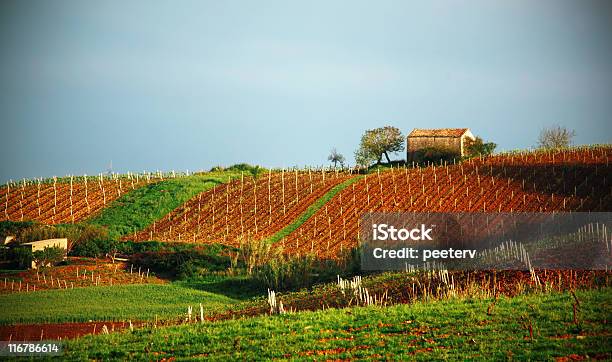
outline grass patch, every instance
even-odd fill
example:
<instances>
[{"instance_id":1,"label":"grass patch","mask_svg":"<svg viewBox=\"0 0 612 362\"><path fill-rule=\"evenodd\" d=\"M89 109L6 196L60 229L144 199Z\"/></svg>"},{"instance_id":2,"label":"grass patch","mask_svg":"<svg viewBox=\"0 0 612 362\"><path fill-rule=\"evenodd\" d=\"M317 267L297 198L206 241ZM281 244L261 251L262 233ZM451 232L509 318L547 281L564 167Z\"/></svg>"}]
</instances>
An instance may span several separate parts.
<instances>
[{"instance_id":1,"label":"grass patch","mask_svg":"<svg viewBox=\"0 0 612 362\"><path fill-rule=\"evenodd\" d=\"M105 286L8 294L0 296L0 324L59 322L85 322L91 320L99 321L108 320L150 320L155 319L156 315L161 319L176 319L180 316L184 316L189 305L195 307L202 303L206 312L219 311L238 302L230 297L201 290L196 290L180 284L174 284L156 285L127 285Z\"/></svg>"},{"instance_id":2,"label":"grass patch","mask_svg":"<svg viewBox=\"0 0 612 362\"><path fill-rule=\"evenodd\" d=\"M274 316L270 316L151 329L145 329L108 335L90 336L67 342L65 358L79 360L106 360L110 359L155 360L162 358L203 358L216 360L329 359L465 360L470 359L505 360L546 360L573 355L588 357L611 358L612 350L609 341L611 331L606 322L611 312L612 293L610 289L575 292L581 302L580 323L577 327L572 321L572 296L566 293L542 294L499 299L493 313L487 315L487 308L493 300L483 299L454 300L387 307L374 307L339 309ZM533 339L526 326L528 320L533 330Z\"/></svg>"},{"instance_id":3,"label":"grass patch","mask_svg":"<svg viewBox=\"0 0 612 362\"><path fill-rule=\"evenodd\" d=\"M240 177L240 172L221 171L169 179L141 187L125 194L113 202L99 213L88 220L89 223L108 227L111 236L117 238L143 229L155 221L161 218L193 197L200 193L208 190L221 183L229 182L231 178Z\"/></svg>"},{"instance_id":4,"label":"grass patch","mask_svg":"<svg viewBox=\"0 0 612 362\"><path fill-rule=\"evenodd\" d=\"M363 176L355 176L335 186L312 204L298 217L295 220L273 235L265 239L267 242L276 243L293 232L311 217L322 207L337 194L344 189L354 183L360 180Z\"/></svg>"},{"instance_id":5,"label":"grass patch","mask_svg":"<svg viewBox=\"0 0 612 362\"><path fill-rule=\"evenodd\" d=\"M207 275L205 276L183 281L177 281L175 284L188 288L204 291L215 294L223 295L236 300L246 301L256 297L262 297L266 295L267 289L256 283L249 277L245 275L228 276L220 275Z\"/></svg>"}]
</instances>

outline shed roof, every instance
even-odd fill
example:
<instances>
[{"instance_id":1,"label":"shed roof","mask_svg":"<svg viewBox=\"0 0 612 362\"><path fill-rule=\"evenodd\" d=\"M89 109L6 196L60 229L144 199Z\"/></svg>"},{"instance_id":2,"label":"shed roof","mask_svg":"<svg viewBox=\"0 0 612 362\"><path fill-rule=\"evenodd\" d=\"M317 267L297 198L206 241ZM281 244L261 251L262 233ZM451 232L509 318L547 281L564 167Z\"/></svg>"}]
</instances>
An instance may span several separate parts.
<instances>
[{"instance_id":1,"label":"shed roof","mask_svg":"<svg viewBox=\"0 0 612 362\"><path fill-rule=\"evenodd\" d=\"M468 128L459 128L455 129L451 128L435 129L418 129L414 128L408 137L444 137L457 138L463 136L466 132L470 132Z\"/></svg>"},{"instance_id":2,"label":"shed roof","mask_svg":"<svg viewBox=\"0 0 612 362\"><path fill-rule=\"evenodd\" d=\"M56 243L68 242L66 238L57 238L55 239L48 239L35 241L19 244L22 245L29 245L33 246L40 245L46 245Z\"/></svg>"}]
</instances>

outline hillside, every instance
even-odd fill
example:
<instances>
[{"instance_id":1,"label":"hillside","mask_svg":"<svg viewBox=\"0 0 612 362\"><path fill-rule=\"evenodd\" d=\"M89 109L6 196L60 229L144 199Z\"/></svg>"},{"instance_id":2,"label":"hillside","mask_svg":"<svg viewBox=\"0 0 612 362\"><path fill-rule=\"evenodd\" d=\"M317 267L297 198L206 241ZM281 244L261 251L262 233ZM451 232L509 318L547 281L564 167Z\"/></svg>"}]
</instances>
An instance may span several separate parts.
<instances>
[{"instance_id":1,"label":"hillside","mask_svg":"<svg viewBox=\"0 0 612 362\"><path fill-rule=\"evenodd\" d=\"M270 236L292 222L312 204L334 187L353 177L350 173L322 171L283 171L279 172L270 172L257 178L243 176L231 182L217 186L207 191L201 192L182 205L150 225L135 236L127 235L126 239L145 240L178 241L204 242L208 243L219 242L231 245L238 245L241 239L249 236L256 239Z\"/></svg>"},{"instance_id":2,"label":"hillside","mask_svg":"<svg viewBox=\"0 0 612 362\"><path fill-rule=\"evenodd\" d=\"M0 220L34 220L49 224L68 223L84 221L108 227L112 236L132 240L184 241L238 245L243 238L263 239L267 238L283 246L288 253L314 253L321 257L333 257L357 245L359 220L365 212L429 211L434 212L457 211L535 212L558 211L608 211L612 209L612 195L609 182L612 172L609 163L612 147L601 146L545 152L529 152L472 159L455 165L408 168L395 168L360 176L344 172L286 171L265 173L256 178L239 172L222 172L166 179L159 176L94 177L23 182L4 186L0 190L0 199L4 201L5 212L0 215Z\"/></svg>"},{"instance_id":3,"label":"hillside","mask_svg":"<svg viewBox=\"0 0 612 362\"><path fill-rule=\"evenodd\" d=\"M357 245L359 234L359 220L365 212L400 212L404 211L429 212L474 212L478 211L507 212L527 212L612 211L612 192L609 181L612 176L609 160L612 156L612 147L598 147L547 152L536 152L495 156L481 159L475 158L457 165L437 166L422 168L395 168L388 171L370 174L339 193L300 227L280 242L289 253L302 253L314 252L321 257L334 257L340 252Z\"/></svg>"}]
</instances>

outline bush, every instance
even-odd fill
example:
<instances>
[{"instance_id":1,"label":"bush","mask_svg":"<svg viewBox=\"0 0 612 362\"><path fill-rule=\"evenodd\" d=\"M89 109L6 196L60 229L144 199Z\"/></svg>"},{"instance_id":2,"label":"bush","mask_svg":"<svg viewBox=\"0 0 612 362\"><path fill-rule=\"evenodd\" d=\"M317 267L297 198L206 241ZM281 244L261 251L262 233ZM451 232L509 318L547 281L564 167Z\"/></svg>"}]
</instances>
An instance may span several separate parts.
<instances>
[{"instance_id":1,"label":"bush","mask_svg":"<svg viewBox=\"0 0 612 362\"><path fill-rule=\"evenodd\" d=\"M72 225L66 228L67 231L66 236L72 243L70 249L70 255L88 257L100 257L108 253L111 253L116 247L117 241L111 239L106 228L96 225L85 224L83 225ZM60 231L66 226L60 225Z\"/></svg>"},{"instance_id":2,"label":"bush","mask_svg":"<svg viewBox=\"0 0 612 362\"><path fill-rule=\"evenodd\" d=\"M31 221L16 222L14 221L0 221L0 236L4 241L4 237L13 235L16 236L20 235L23 230L33 226L35 223Z\"/></svg>"},{"instance_id":3,"label":"bush","mask_svg":"<svg viewBox=\"0 0 612 362\"><path fill-rule=\"evenodd\" d=\"M314 255L295 256L282 252L282 247L276 247L264 240L247 239L240 247L236 260L240 263L233 264L244 265L247 274L252 276L254 280L265 288L280 290L297 289L309 287L316 283L326 282L335 279L337 275L351 275L360 271L360 254L359 249L353 249L338 260L320 260Z\"/></svg>"},{"instance_id":4,"label":"bush","mask_svg":"<svg viewBox=\"0 0 612 362\"><path fill-rule=\"evenodd\" d=\"M237 171L242 172L249 173L254 177L256 178L263 173L267 172L268 170L267 169L257 165L254 166L247 163L239 163L241 164L236 164L229 167L224 170L229 171Z\"/></svg>"},{"instance_id":5,"label":"bush","mask_svg":"<svg viewBox=\"0 0 612 362\"><path fill-rule=\"evenodd\" d=\"M158 251L146 251L133 254L130 259L132 263L156 272L159 274L164 274L182 279L187 279L205 275L210 272L218 272L225 271L230 265L230 257L225 255L221 255L217 247L210 248L206 247L196 247L192 245L186 244L186 247L181 247L177 244Z\"/></svg>"},{"instance_id":6,"label":"bush","mask_svg":"<svg viewBox=\"0 0 612 362\"><path fill-rule=\"evenodd\" d=\"M32 253L32 257L37 266L40 267L53 266L62 261L66 255L65 249L57 247L47 247L42 250L36 251Z\"/></svg>"},{"instance_id":7,"label":"bush","mask_svg":"<svg viewBox=\"0 0 612 362\"><path fill-rule=\"evenodd\" d=\"M85 240L74 245L70 253L71 255L75 256L90 257L95 258L99 257L102 253L96 241L92 240Z\"/></svg>"},{"instance_id":8,"label":"bush","mask_svg":"<svg viewBox=\"0 0 612 362\"><path fill-rule=\"evenodd\" d=\"M298 289L312 285L312 279L316 273L315 263L317 262L316 257L307 255L307 256L292 257L284 255L278 257L273 259L269 262L256 267L253 274L254 279L268 288L279 290Z\"/></svg>"},{"instance_id":9,"label":"bush","mask_svg":"<svg viewBox=\"0 0 612 362\"><path fill-rule=\"evenodd\" d=\"M30 268L33 259L33 255L31 249L22 247L18 247L10 249L9 253L9 257L15 264L19 268Z\"/></svg>"},{"instance_id":10,"label":"bush","mask_svg":"<svg viewBox=\"0 0 612 362\"><path fill-rule=\"evenodd\" d=\"M491 155L497 146L497 144L492 142L484 142L482 138L478 137L473 141L469 142L466 147L468 156L470 157L485 156Z\"/></svg>"},{"instance_id":11,"label":"bush","mask_svg":"<svg viewBox=\"0 0 612 362\"><path fill-rule=\"evenodd\" d=\"M241 240L237 257L237 262L235 266L242 265L245 267L247 274L251 275L255 269L264 265L272 263L276 259L282 256L282 250L279 248L273 248L272 243L247 237L247 238Z\"/></svg>"},{"instance_id":12,"label":"bush","mask_svg":"<svg viewBox=\"0 0 612 362\"><path fill-rule=\"evenodd\" d=\"M428 147L419 150L415 152L414 157L414 161L418 163L441 163L445 161L449 163L461 158L460 154L456 151L448 148L438 147Z\"/></svg>"}]
</instances>

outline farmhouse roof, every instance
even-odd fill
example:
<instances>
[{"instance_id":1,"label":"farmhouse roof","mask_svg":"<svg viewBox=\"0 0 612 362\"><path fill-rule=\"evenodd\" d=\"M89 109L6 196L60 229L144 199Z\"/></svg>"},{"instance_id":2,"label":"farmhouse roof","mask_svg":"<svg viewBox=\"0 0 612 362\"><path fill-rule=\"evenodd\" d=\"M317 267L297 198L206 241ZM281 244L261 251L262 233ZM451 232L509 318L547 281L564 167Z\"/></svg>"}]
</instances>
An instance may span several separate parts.
<instances>
[{"instance_id":1,"label":"farmhouse roof","mask_svg":"<svg viewBox=\"0 0 612 362\"><path fill-rule=\"evenodd\" d=\"M450 128L438 129L418 129L414 128L408 137L444 137L457 138L462 137L465 133L469 132L469 128L460 128L454 129Z\"/></svg>"}]
</instances>

